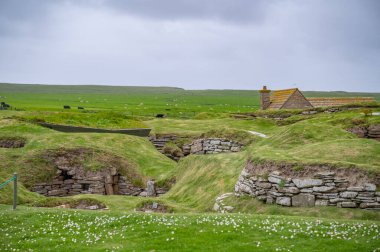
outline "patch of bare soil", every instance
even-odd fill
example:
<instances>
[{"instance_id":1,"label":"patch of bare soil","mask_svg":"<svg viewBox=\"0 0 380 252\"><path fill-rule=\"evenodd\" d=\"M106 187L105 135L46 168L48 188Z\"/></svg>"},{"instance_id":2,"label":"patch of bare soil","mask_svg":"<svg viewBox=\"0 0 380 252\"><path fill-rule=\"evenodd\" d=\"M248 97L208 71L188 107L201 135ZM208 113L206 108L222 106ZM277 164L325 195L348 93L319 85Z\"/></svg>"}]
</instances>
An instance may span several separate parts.
<instances>
[{"instance_id":1,"label":"patch of bare soil","mask_svg":"<svg viewBox=\"0 0 380 252\"><path fill-rule=\"evenodd\" d=\"M95 204L92 203L88 204L88 202L84 201L80 201L79 204L73 204L67 203L69 204L63 204L55 207L58 208L75 209L93 210L108 210L108 209L105 205L101 203Z\"/></svg>"},{"instance_id":2,"label":"patch of bare soil","mask_svg":"<svg viewBox=\"0 0 380 252\"><path fill-rule=\"evenodd\" d=\"M171 210L166 206L160 203L154 202L147 202L143 204L143 207L137 209L137 211L140 211L148 213L156 212L160 213L164 213L171 212Z\"/></svg>"},{"instance_id":3,"label":"patch of bare soil","mask_svg":"<svg viewBox=\"0 0 380 252\"><path fill-rule=\"evenodd\" d=\"M35 204L34 206L39 207L59 208L74 209L99 210L108 210L107 206L101 202L97 200L93 199L72 199L68 198L60 199L55 198L53 199L46 199Z\"/></svg>"},{"instance_id":4,"label":"patch of bare soil","mask_svg":"<svg viewBox=\"0 0 380 252\"><path fill-rule=\"evenodd\" d=\"M0 137L0 148L21 148L25 146L26 140L25 138L19 137Z\"/></svg>"}]
</instances>

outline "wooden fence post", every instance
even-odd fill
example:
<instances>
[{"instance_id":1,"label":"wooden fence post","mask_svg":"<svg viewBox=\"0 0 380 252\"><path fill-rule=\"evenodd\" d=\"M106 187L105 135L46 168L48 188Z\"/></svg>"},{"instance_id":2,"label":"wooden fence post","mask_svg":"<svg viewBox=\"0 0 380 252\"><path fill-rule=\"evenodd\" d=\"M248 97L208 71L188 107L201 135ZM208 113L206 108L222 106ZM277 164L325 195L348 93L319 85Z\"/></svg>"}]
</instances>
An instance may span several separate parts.
<instances>
[{"instance_id":1,"label":"wooden fence post","mask_svg":"<svg viewBox=\"0 0 380 252\"><path fill-rule=\"evenodd\" d=\"M13 210L15 210L17 206L17 173L14 173L14 178L13 183L14 181L13 196Z\"/></svg>"}]
</instances>

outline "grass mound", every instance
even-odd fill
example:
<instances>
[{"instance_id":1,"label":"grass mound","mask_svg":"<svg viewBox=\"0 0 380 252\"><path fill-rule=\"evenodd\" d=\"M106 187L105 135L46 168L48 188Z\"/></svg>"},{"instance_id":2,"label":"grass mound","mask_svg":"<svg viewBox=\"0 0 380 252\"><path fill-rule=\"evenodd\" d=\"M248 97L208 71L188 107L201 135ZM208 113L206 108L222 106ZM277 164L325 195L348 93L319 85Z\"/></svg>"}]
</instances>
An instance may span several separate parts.
<instances>
[{"instance_id":1,"label":"grass mound","mask_svg":"<svg viewBox=\"0 0 380 252\"><path fill-rule=\"evenodd\" d=\"M121 112L89 112L85 111L83 112L51 112L35 113L31 112L27 113L23 113L15 118L21 120L34 123L40 123L45 122L50 123L67 125L88 127L110 129L117 129L140 128L147 128L147 126L141 121L133 117Z\"/></svg>"},{"instance_id":2,"label":"grass mound","mask_svg":"<svg viewBox=\"0 0 380 252\"><path fill-rule=\"evenodd\" d=\"M120 134L92 133L65 133L53 131L37 125L12 119L0 118L0 131L2 135L9 136L22 137L28 139L28 144L23 148L16 148L12 149L4 148L0 148L0 181L6 181L14 172L18 172L20 181L25 182L25 186L30 186L34 181L48 179L55 175L54 160L58 157L57 153L64 156L70 154L70 150L86 150L82 157L84 161L79 160L83 165L89 169L97 169L109 165L121 167L127 167L127 176L129 171L134 171L131 175L139 181L154 178L160 186L170 181L174 174L176 167L176 163L170 159L158 152L150 142L144 138ZM20 184L19 200L23 203L32 202L39 199L39 195L32 193L23 187L23 183ZM4 188L0 192L0 203L12 203L12 197L11 186L9 190ZM66 162L77 162L75 151L70 155L74 157Z\"/></svg>"},{"instance_id":3,"label":"grass mound","mask_svg":"<svg viewBox=\"0 0 380 252\"><path fill-rule=\"evenodd\" d=\"M168 154L173 156L176 157L181 157L183 156L183 152L182 152L181 148L180 148L174 143L170 141L166 143L162 150L164 154Z\"/></svg>"},{"instance_id":4,"label":"grass mound","mask_svg":"<svg viewBox=\"0 0 380 252\"><path fill-rule=\"evenodd\" d=\"M129 181L138 186L144 185L143 177L139 174L133 164L130 164L125 158L97 149L80 147L82 148L62 148L45 150L32 156L25 161L25 165L20 170L20 174L29 174L30 176L23 176L21 180L25 186L29 188L36 183L52 181L51 180L56 174L58 167L68 167L81 168L85 170L94 171L105 169L114 168L122 175L127 177Z\"/></svg>"}]
</instances>

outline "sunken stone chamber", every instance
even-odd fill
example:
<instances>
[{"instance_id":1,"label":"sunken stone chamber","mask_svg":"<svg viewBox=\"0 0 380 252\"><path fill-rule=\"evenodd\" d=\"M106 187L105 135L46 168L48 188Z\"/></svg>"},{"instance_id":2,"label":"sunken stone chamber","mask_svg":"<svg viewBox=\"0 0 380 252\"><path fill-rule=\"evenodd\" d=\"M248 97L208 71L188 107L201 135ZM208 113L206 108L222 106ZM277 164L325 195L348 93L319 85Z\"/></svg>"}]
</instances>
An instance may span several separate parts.
<instances>
[{"instance_id":1,"label":"sunken stone chamber","mask_svg":"<svg viewBox=\"0 0 380 252\"><path fill-rule=\"evenodd\" d=\"M123 175L127 172L133 174L132 168L126 161L121 158L108 153L87 148L76 148L72 149L60 148L62 149L49 150L43 153L39 158L47 162L49 166L55 167L52 171L53 175L51 180L33 184L30 190L46 196L67 196L81 194L96 194L111 195L115 194L128 195L139 195L144 189L135 185ZM87 166L90 164L96 165L97 169L95 170ZM134 174L134 178L138 179L138 174Z\"/></svg>"},{"instance_id":2,"label":"sunken stone chamber","mask_svg":"<svg viewBox=\"0 0 380 252\"><path fill-rule=\"evenodd\" d=\"M46 196L53 196L60 197L81 194L95 194L110 195L117 194L138 196L144 189L133 185L126 177L119 174L115 168L104 169L100 171L86 171L80 167L67 167L65 169L59 168L56 176L51 182L35 184L32 188L33 191Z\"/></svg>"}]
</instances>

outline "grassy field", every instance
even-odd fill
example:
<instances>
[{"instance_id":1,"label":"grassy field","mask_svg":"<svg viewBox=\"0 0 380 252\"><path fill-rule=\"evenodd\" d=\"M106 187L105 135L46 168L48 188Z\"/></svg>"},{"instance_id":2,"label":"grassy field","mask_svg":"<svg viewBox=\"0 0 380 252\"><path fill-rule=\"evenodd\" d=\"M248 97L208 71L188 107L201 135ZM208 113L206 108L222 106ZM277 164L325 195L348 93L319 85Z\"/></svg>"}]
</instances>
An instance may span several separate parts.
<instances>
[{"instance_id":1,"label":"grassy field","mask_svg":"<svg viewBox=\"0 0 380 252\"><path fill-rule=\"evenodd\" d=\"M127 112L130 115L141 115L152 116L159 113L167 114L170 117L192 117L200 112L221 113L244 112L250 112L259 108L259 93L256 91L261 87L257 85L252 86L252 90L185 90L180 88L164 87L105 86L83 85L72 86L58 85L50 85L12 84L0 83L0 101L6 102L19 109L36 110L62 110L63 105L70 105L74 111L79 105L88 110L115 110ZM305 95L312 97L319 96L326 97L371 96L380 101L380 93L358 93L336 92L304 92Z\"/></svg>"},{"instance_id":2,"label":"grassy field","mask_svg":"<svg viewBox=\"0 0 380 252\"><path fill-rule=\"evenodd\" d=\"M15 171L24 171L19 167L28 167L28 174L40 174L44 166L28 163L28 160L35 158L37 154L47 149L58 149L64 147L85 147L108 152L124 158L144 178L155 178L160 184L174 177L177 182L169 192L162 199L164 203L173 206L173 210L182 212L193 211L199 212L210 211L213 205L213 200L222 193L231 192L236 181L247 160L257 158L266 160L283 161L303 163L328 163L348 168L355 167L376 173L380 172L380 150L379 143L373 140L361 139L346 131L346 127L351 127L353 122L361 120L365 123L376 123L380 121L379 117L373 117L367 118L358 111L353 111L330 114L321 114L313 116L289 125L279 126L271 119L259 118L252 120L237 120L232 118L199 120L193 119L155 119L144 121L156 134L171 133L182 135L198 136L221 127L235 134L252 130L268 134L268 139L254 137L253 142L241 152L204 156L189 156L177 164L156 151L147 140L137 137L114 134L90 134L60 133L17 119L19 114L32 113L36 112L2 111L1 132L0 136L17 136L27 138L26 147L19 149L0 149L1 171L4 179ZM9 194L0 192L3 202L10 202ZM132 210L140 201L132 200L130 205L126 204L128 209ZM22 202L32 202L28 198L35 199L27 195L23 195ZM268 207L260 207L262 213L274 211ZM243 205L235 211L242 209L251 213L258 209L254 208L249 212ZM328 211L320 215L327 217L331 216ZM357 218L363 218L356 214L348 217ZM119 209L116 203L115 208ZM369 218L376 218L376 215Z\"/></svg>"},{"instance_id":3,"label":"grassy field","mask_svg":"<svg viewBox=\"0 0 380 252\"><path fill-rule=\"evenodd\" d=\"M226 199L229 205L234 206L233 214L223 215L211 213L216 197L224 193L232 192L239 175L248 160L256 159L303 164L327 164L347 169L358 168L370 173L380 174L380 143L374 140L358 138L346 129L359 125L380 124L380 116L366 116L359 110L311 115L294 115L281 121L261 117L236 119L228 113L251 112L258 108L258 91L209 90L203 91L190 91L174 88L77 86L0 85L0 99L24 111L0 111L0 138L16 137L27 141L25 147L14 149L0 148L0 182L4 181L17 171L20 179L18 200L21 205L17 211L11 211L12 189L9 185L0 190L0 207L0 251L78 251L252 251L380 251L380 212L331 207L299 208L289 208L265 204L249 197L231 197ZM128 196L80 195L63 198L47 198L31 192L27 188L30 183L44 180L54 169L41 158L43 153L84 147L92 151L92 156L86 162L86 169L99 169L113 157L120 159L137 182L144 184L147 179L154 178L159 185L168 185L168 181L176 181L167 194L153 200L168 207L173 214L136 214L135 210L153 199ZM190 155L176 163L157 151L148 139L118 134L80 133L60 133L34 124L43 121L64 124L104 128L129 128L148 127L152 129L152 134L174 134L191 138L206 136L225 136L248 144L241 152L210 155ZM110 210L104 212L39 208L33 206L53 206L78 200L94 200L105 204ZM309 96L352 96L357 94L347 93L326 93L316 92ZM62 111L62 106L67 104L74 107L84 105L85 111L74 109ZM168 118L154 118L155 112L173 114ZM251 135L248 131L255 131L266 134L268 139ZM378 99L380 94L370 94Z\"/></svg>"},{"instance_id":4,"label":"grassy field","mask_svg":"<svg viewBox=\"0 0 380 252\"><path fill-rule=\"evenodd\" d=\"M136 251L283 251L376 251L380 245L380 222L350 221L340 221L325 219L276 216L246 215L237 214L229 215L208 214L164 215L112 212L101 213L97 212L41 209L23 207L15 212L7 209L7 206L0 206L0 229L3 233L0 237L0 251Z\"/></svg>"}]
</instances>

